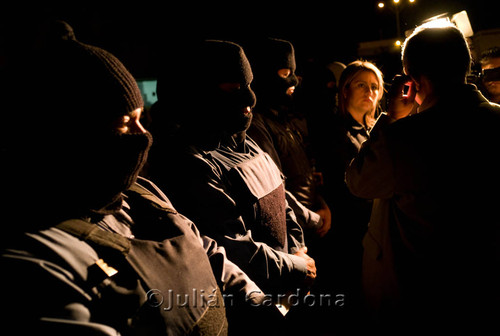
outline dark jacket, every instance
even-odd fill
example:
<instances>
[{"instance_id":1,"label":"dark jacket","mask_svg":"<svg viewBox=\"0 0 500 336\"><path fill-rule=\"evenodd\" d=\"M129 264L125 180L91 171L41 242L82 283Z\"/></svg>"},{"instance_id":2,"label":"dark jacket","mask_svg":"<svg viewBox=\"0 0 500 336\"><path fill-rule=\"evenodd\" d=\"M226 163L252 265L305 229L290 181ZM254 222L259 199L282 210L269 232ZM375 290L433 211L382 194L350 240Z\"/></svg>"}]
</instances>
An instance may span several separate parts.
<instances>
[{"instance_id":1,"label":"dark jacket","mask_svg":"<svg viewBox=\"0 0 500 336\"><path fill-rule=\"evenodd\" d=\"M260 289L235 265L225 258L225 251L209 238L201 235L191 221L176 211L165 196L149 181L141 178L126 195L123 211L115 215L107 215L94 224L87 219L71 219L40 231L25 233L12 239L1 250L2 285L9 290L2 295L2 302L10 307L2 316L3 328L23 335L33 332L50 335L190 335L204 334L218 335L227 333L227 323L221 290L241 301L259 293Z\"/></svg>"},{"instance_id":2,"label":"dark jacket","mask_svg":"<svg viewBox=\"0 0 500 336\"><path fill-rule=\"evenodd\" d=\"M345 183L345 172L349 164L359 151L363 142L369 139L369 131L355 120L348 112L344 117L338 114L330 119L328 125L325 125L325 131L328 135L328 141L324 145L320 163L325 185L324 190L325 197L330 204L333 214L335 224L342 226L347 225L351 230L355 230L360 233L365 231L369 218L371 210L371 200L362 199L353 195L348 189Z\"/></svg>"},{"instance_id":3,"label":"dark jacket","mask_svg":"<svg viewBox=\"0 0 500 336\"><path fill-rule=\"evenodd\" d=\"M433 327L456 331L468 327L490 327L498 313L499 218L498 213L500 179L498 173L497 153L499 148L500 106L489 102L472 86L464 85L442 95L437 104L412 116L390 123L386 116L381 116L372 132L369 140L364 143L359 154L347 170L346 180L352 193L358 196L375 200L368 231L364 239L363 280L366 299L371 313L386 327L403 327L410 330Z\"/></svg>"},{"instance_id":4,"label":"dark jacket","mask_svg":"<svg viewBox=\"0 0 500 336\"><path fill-rule=\"evenodd\" d=\"M205 151L193 145L175 149L175 165L166 160L151 166L151 176L160 186L169 191L169 196L179 209L196 223L201 232L213 238L226 249L229 258L245 271L264 291L273 290L285 291L300 286L306 275L306 267L304 259L292 254L304 245L303 232L292 209L285 198L287 194L283 188L283 177L273 160L249 138L238 144L233 138L227 137L216 150ZM156 152L157 158L166 153Z\"/></svg>"},{"instance_id":5,"label":"dark jacket","mask_svg":"<svg viewBox=\"0 0 500 336\"><path fill-rule=\"evenodd\" d=\"M308 153L307 142L307 127L301 124L302 120L297 117L288 117L269 108L263 107L254 111L254 117L251 125L247 133L261 148L271 155L273 159L280 168L286 179L286 187L303 205L312 210L316 210L321 208L321 198L318 193L313 173L314 172L312 163Z\"/></svg>"}]
</instances>

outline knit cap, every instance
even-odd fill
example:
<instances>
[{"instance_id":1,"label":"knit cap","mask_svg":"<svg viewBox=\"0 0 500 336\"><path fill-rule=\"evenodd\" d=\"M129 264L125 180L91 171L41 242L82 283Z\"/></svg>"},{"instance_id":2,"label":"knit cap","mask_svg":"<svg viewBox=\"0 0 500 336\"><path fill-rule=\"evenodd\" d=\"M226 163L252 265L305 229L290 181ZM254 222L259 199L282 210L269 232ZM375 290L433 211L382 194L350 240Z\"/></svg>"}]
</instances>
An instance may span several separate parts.
<instances>
[{"instance_id":1,"label":"knit cap","mask_svg":"<svg viewBox=\"0 0 500 336\"><path fill-rule=\"evenodd\" d=\"M296 67L295 52L294 48L291 42L283 39L269 37L269 38L254 41L254 45L250 45L246 50L248 56L254 72L259 72L267 73L270 71L276 71L284 68L288 68L294 71Z\"/></svg>"},{"instance_id":2,"label":"knit cap","mask_svg":"<svg viewBox=\"0 0 500 336\"><path fill-rule=\"evenodd\" d=\"M122 63L113 54L96 46L92 46L76 40L72 31L63 29L65 25L61 25L51 31L54 35L47 38L47 44L28 57L24 57L24 63L16 68L17 72L16 78L21 79L24 90L17 92L23 94L29 93L28 97L17 97L24 112L30 112L29 108L33 108L39 111L50 108L50 118L54 118L54 122L60 125L69 125L85 127L87 129L95 124L102 125L143 106L143 99L137 83L131 74ZM93 118L105 118L98 123L93 122Z\"/></svg>"},{"instance_id":3,"label":"knit cap","mask_svg":"<svg viewBox=\"0 0 500 336\"><path fill-rule=\"evenodd\" d=\"M15 186L8 189L24 191L32 187L44 196L29 206L47 216L83 216L90 212L102 214L117 211L121 208L122 193L134 182L146 158L151 139L147 133L121 134L115 131L121 117L143 106L142 96L134 78L122 63L111 52L77 41L69 25L58 24L45 31L39 45L27 49L9 64L8 72L0 79L8 108L6 115L8 128L2 135L1 147L6 161L4 176L10 176Z\"/></svg>"},{"instance_id":4,"label":"knit cap","mask_svg":"<svg viewBox=\"0 0 500 336\"><path fill-rule=\"evenodd\" d=\"M201 46L200 55L203 55L203 63L202 70L211 78L211 82L229 82L247 84L247 85L251 83L253 79L252 69L244 52L240 45L229 41L213 40L206 40Z\"/></svg>"}]
</instances>

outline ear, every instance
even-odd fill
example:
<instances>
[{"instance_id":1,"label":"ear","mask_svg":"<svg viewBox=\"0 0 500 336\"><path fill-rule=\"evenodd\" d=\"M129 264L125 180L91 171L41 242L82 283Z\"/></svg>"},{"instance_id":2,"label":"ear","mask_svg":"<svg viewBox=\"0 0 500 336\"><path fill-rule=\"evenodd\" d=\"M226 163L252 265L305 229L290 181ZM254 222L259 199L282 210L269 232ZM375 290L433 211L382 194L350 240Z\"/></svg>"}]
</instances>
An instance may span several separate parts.
<instances>
[{"instance_id":1,"label":"ear","mask_svg":"<svg viewBox=\"0 0 500 336\"><path fill-rule=\"evenodd\" d=\"M410 76L411 79L415 85L415 88L416 92L419 92L421 88L421 82L420 78L418 79L414 78L416 77Z\"/></svg>"},{"instance_id":2,"label":"ear","mask_svg":"<svg viewBox=\"0 0 500 336\"><path fill-rule=\"evenodd\" d=\"M409 74L407 67L404 64L403 69L403 73L411 79L415 85L415 89L417 93L420 90L421 86L420 78L418 78L418 79L413 76Z\"/></svg>"}]
</instances>

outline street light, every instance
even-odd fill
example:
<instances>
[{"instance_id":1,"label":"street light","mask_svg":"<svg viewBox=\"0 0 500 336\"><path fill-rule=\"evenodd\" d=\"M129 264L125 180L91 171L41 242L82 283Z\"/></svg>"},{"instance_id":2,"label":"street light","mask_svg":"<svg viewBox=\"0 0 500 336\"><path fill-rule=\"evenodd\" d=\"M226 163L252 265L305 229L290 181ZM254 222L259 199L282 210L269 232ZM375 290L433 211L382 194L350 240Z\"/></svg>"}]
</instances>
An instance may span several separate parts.
<instances>
[{"instance_id":1,"label":"street light","mask_svg":"<svg viewBox=\"0 0 500 336\"><path fill-rule=\"evenodd\" d=\"M395 13L396 19L397 37L400 38L401 36L400 11L404 8L405 4L405 3L400 0L393 0L390 2L392 6L387 6L387 7ZM382 9L386 7L386 5L384 2L379 2L378 5L379 8ZM409 4L414 4L416 0L408 0Z\"/></svg>"}]
</instances>

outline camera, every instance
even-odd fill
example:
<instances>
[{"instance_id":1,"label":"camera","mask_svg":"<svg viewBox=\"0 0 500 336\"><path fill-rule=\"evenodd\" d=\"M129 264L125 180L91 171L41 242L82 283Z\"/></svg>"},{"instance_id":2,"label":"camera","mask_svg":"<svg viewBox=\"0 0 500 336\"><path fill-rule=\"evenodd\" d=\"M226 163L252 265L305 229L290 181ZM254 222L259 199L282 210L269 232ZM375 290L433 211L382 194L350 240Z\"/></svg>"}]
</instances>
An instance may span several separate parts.
<instances>
[{"instance_id":1,"label":"camera","mask_svg":"<svg viewBox=\"0 0 500 336\"><path fill-rule=\"evenodd\" d=\"M479 70L473 70L469 76L467 78L467 82L473 84L475 84L481 87L483 82L494 81L500 81L500 67L496 67L498 68Z\"/></svg>"},{"instance_id":2,"label":"camera","mask_svg":"<svg viewBox=\"0 0 500 336\"><path fill-rule=\"evenodd\" d=\"M500 67L496 67L498 68L486 69L484 69L482 73L482 77L483 81L489 82L490 81L500 81Z\"/></svg>"}]
</instances>

